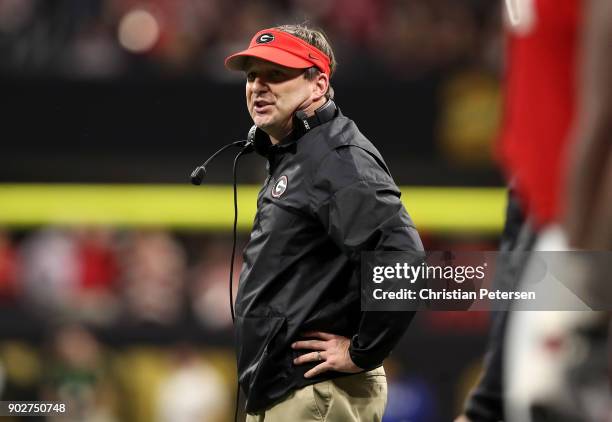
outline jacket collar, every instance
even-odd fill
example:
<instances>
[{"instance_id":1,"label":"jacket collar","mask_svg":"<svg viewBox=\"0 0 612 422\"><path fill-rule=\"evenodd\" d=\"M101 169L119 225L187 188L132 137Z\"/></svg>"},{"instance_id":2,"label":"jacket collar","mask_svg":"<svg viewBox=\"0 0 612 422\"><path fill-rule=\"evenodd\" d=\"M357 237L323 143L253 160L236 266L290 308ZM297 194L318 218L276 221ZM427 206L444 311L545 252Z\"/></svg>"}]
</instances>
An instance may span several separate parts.
<instances>
[{"instance_id":1,"label":"jacket collar","mask_svg":"<svg viewBox=\"0 0 612 422\"><path fill-rule=\"evenodd\" d=\"M327 122L331 120L339 114L339 110L331 98L323 105L316 110L313 115L309 117L302 111L297 111L293 117L293 129L291 133L279 143L275 145L271 142L270 137L262 130L257 127L254 138L254 147L256 152L265 157L269 157L272 154L288 152L295 152L296 144L299 139L315 127Z\"/></svg>"}]
</instances>

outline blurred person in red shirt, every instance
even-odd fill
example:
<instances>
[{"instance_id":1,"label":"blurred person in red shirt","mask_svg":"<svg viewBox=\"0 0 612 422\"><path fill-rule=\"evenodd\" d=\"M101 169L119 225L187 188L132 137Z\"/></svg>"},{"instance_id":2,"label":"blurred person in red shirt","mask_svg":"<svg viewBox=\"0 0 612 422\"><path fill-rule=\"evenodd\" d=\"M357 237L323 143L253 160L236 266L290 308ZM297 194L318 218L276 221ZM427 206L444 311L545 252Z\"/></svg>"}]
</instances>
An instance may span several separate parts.
<instances>
[{"instance_id":1,"label":"blurred person in red shirt","mask_svg":"<svg viewBox=\"0 0 612 422\"><path fill-rule=\"evenodd\" d=\"M584 0L584 15L582 29L579 33L580 51L577 62L576 120L569 136L570 141L566 159L561 165L568 166L566 180L560 180L559 191L565 193L555 223L562 222L562 227L542 234L538 242L539 250L579 250L565 255L557 272L563 274L572 285L568 286L586 306L584 312L516 312L510 317L507 338L505 371L507 375L505 383L507 420L516 422L545 420L566 421L597 421L612 420L612 393L609 369L610 357L609 341L612 288L609 283L612 266L609 256L612 249L612 147L610 131L612 127L612 3L607 0Z\"/></svg>"},{"instance_id":2,"label":"blurred person in red shirt","mask_svg":"<svg viewBox=\"0 0 612 422\"><path fill-rule=\"evenodd\" d=\"M524 211L533 221L537 230L560 220L561 184L563 177L563 156L569 140L569 131L574 119L576 98L576 59L578 52L579 33L582 16L582 0L537 0L519 1L509 0L511 13L520 15L508 18L517 21L509 26L507 41L507 56L505 112L498 151L504 171L523 207Z\"/></svg>"},{"instance_id":3,"label":"blurred person in red shirt","mask_svg":"<svg viewBox=\"0 0 612 422\"><path fill-rule=\"evenodd\" d=\"M117 296L116 285L119 274L115 241L115 233L111 228L91 227L78 230L76 234L76 255L78 262L78 285L75 290L75 296L74 305L78 310L80 316L90 322L103 323L110 323L117 314Z\"/></svg>"},{"instance_id":4,"label":"blurred person in red shirt","mask_svg":"<svg viewBox=\"0 0 612 422\"><path fill-rule=\"evenodd\" d=\"M510 194L505 226L499 251L528 251L536 247L536 240L558 235L558 223L561 219L561 200L565 152L570 140L570 128L574 119L576 104L576 66L582 17L583 0L508 0L504 2L506 15L507 39L504 115L498 147L498 155L510 186ZM502 367L504 360L503 351L509 312L499 312L494 315L488 349L480 381L467 400L464 416L459 420L496 422L505 419L504 401L505 397ZM510 264L506 263L496 275L496 283L512 290L516 288L527 263L526 258Z\"/></svg>"},{"instance_id":5,"label":"blurred person in red shirt","mask_svg":"<svg viewBox=\"0 0 612 422\"><path fill-rule=\"evenodd\" d=\"M17 255L14 248L12 240L9 234L1 230L0 231L0 302L10 302L14 300L18 294L19 287L17 283L18 279L18 264Z\"/></svg>"}]
</instances>

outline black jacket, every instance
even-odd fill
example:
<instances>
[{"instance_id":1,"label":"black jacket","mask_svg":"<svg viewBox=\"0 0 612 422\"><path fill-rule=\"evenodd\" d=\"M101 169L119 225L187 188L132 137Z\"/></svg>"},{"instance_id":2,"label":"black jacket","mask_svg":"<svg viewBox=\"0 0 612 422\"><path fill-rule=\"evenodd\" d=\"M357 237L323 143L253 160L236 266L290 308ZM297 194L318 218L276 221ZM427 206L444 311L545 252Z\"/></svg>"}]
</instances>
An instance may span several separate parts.
<instances>
[{"instance_id":1,"label":"black jacket","mask_svg":"<svg viewBox=\"0 0 612 422\"><path fill-rule=\"evenodd\" d=\"M291 349L291 343L301 338L300 333L311 330L320 330L352 338L350 353L355 364L364 369L379 367L404 333L414 314L410 312L362 312L360 308L360 252L374 250L421 251L422 244L411 219L400 201L400 193L378 151L360 132L351 120L341 115L332 102L328 102L308 121L295 119L293 136L273 147L264 133L257 131L256 150L267 157L269 174L258 196L257 211L252 232L244 253L244 260L236 302L236 333L239 382L247 397L246 410L251 413L261 410L280 400L293 389L347 374L328 372L307 380L302 375L316 364L293 365L293 359L304 352Z\"/></svg>"}]
</instances>

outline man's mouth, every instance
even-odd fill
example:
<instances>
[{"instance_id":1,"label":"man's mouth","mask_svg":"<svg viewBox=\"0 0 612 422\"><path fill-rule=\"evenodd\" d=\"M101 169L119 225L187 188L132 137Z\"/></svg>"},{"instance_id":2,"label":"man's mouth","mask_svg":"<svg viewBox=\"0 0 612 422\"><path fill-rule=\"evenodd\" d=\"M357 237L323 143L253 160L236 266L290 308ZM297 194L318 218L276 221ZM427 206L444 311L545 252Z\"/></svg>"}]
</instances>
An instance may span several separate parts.
<instances>
[{"instance_id":1,"label":"man's mouth","mask_svg":"<svg viewBox=\"0 0 612 422\"><path fill-rule=\"evenodd\" d=\"M257 100L253 103L254 107L254 111L257 113L263 113L267 111L272 105L273 103L263 100Z\"/></svg>"}]
</instances>

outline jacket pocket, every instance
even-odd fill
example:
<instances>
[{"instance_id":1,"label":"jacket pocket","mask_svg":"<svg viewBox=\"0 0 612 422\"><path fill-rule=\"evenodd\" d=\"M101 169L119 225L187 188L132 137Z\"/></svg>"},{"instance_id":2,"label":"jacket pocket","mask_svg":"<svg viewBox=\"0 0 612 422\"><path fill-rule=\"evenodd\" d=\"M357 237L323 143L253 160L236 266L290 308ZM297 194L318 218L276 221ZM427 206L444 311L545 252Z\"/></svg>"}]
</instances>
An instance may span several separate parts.
<instances>
[{"instance_id":1,"label":"jacket pocket","mask_svg":"<svg viewBox=\"0 0 612 422\"><path fill-rule=\"evenodd\" d=\"M247 410L257 408L265 403L280 398L275 396L283 380L287 380L287 372L291 368L286 358L286 317L274 315L263 317L236 317L236 338L238 350L238 369L239 381L247 397Z\"/></svg>"},{"instance_id":2,"label":"jacket pocket","mask_svg":"<svg viewBox=\"0 0 612 422\"><path fill-rule=\"evenodd\" d=\"M383 366L380 366L376 368L362 373L364 379L370 382L382 383L386 384L387 383L386 374Z\"/></svg>"},{"instance_id":3,"label":"jacket pocket","mask_svg":"<svg viewBox=\"0 0 612 422\"><path fill-rule=\"evenodd\" d=\"M332 394L331 387L332 381L328 380L327 381L319 382L305 388L312 388L313 399L314 405L316 411L316 415L320 420L325 421L329 412L332 398Z\"/></svg>"}]
</instances>

